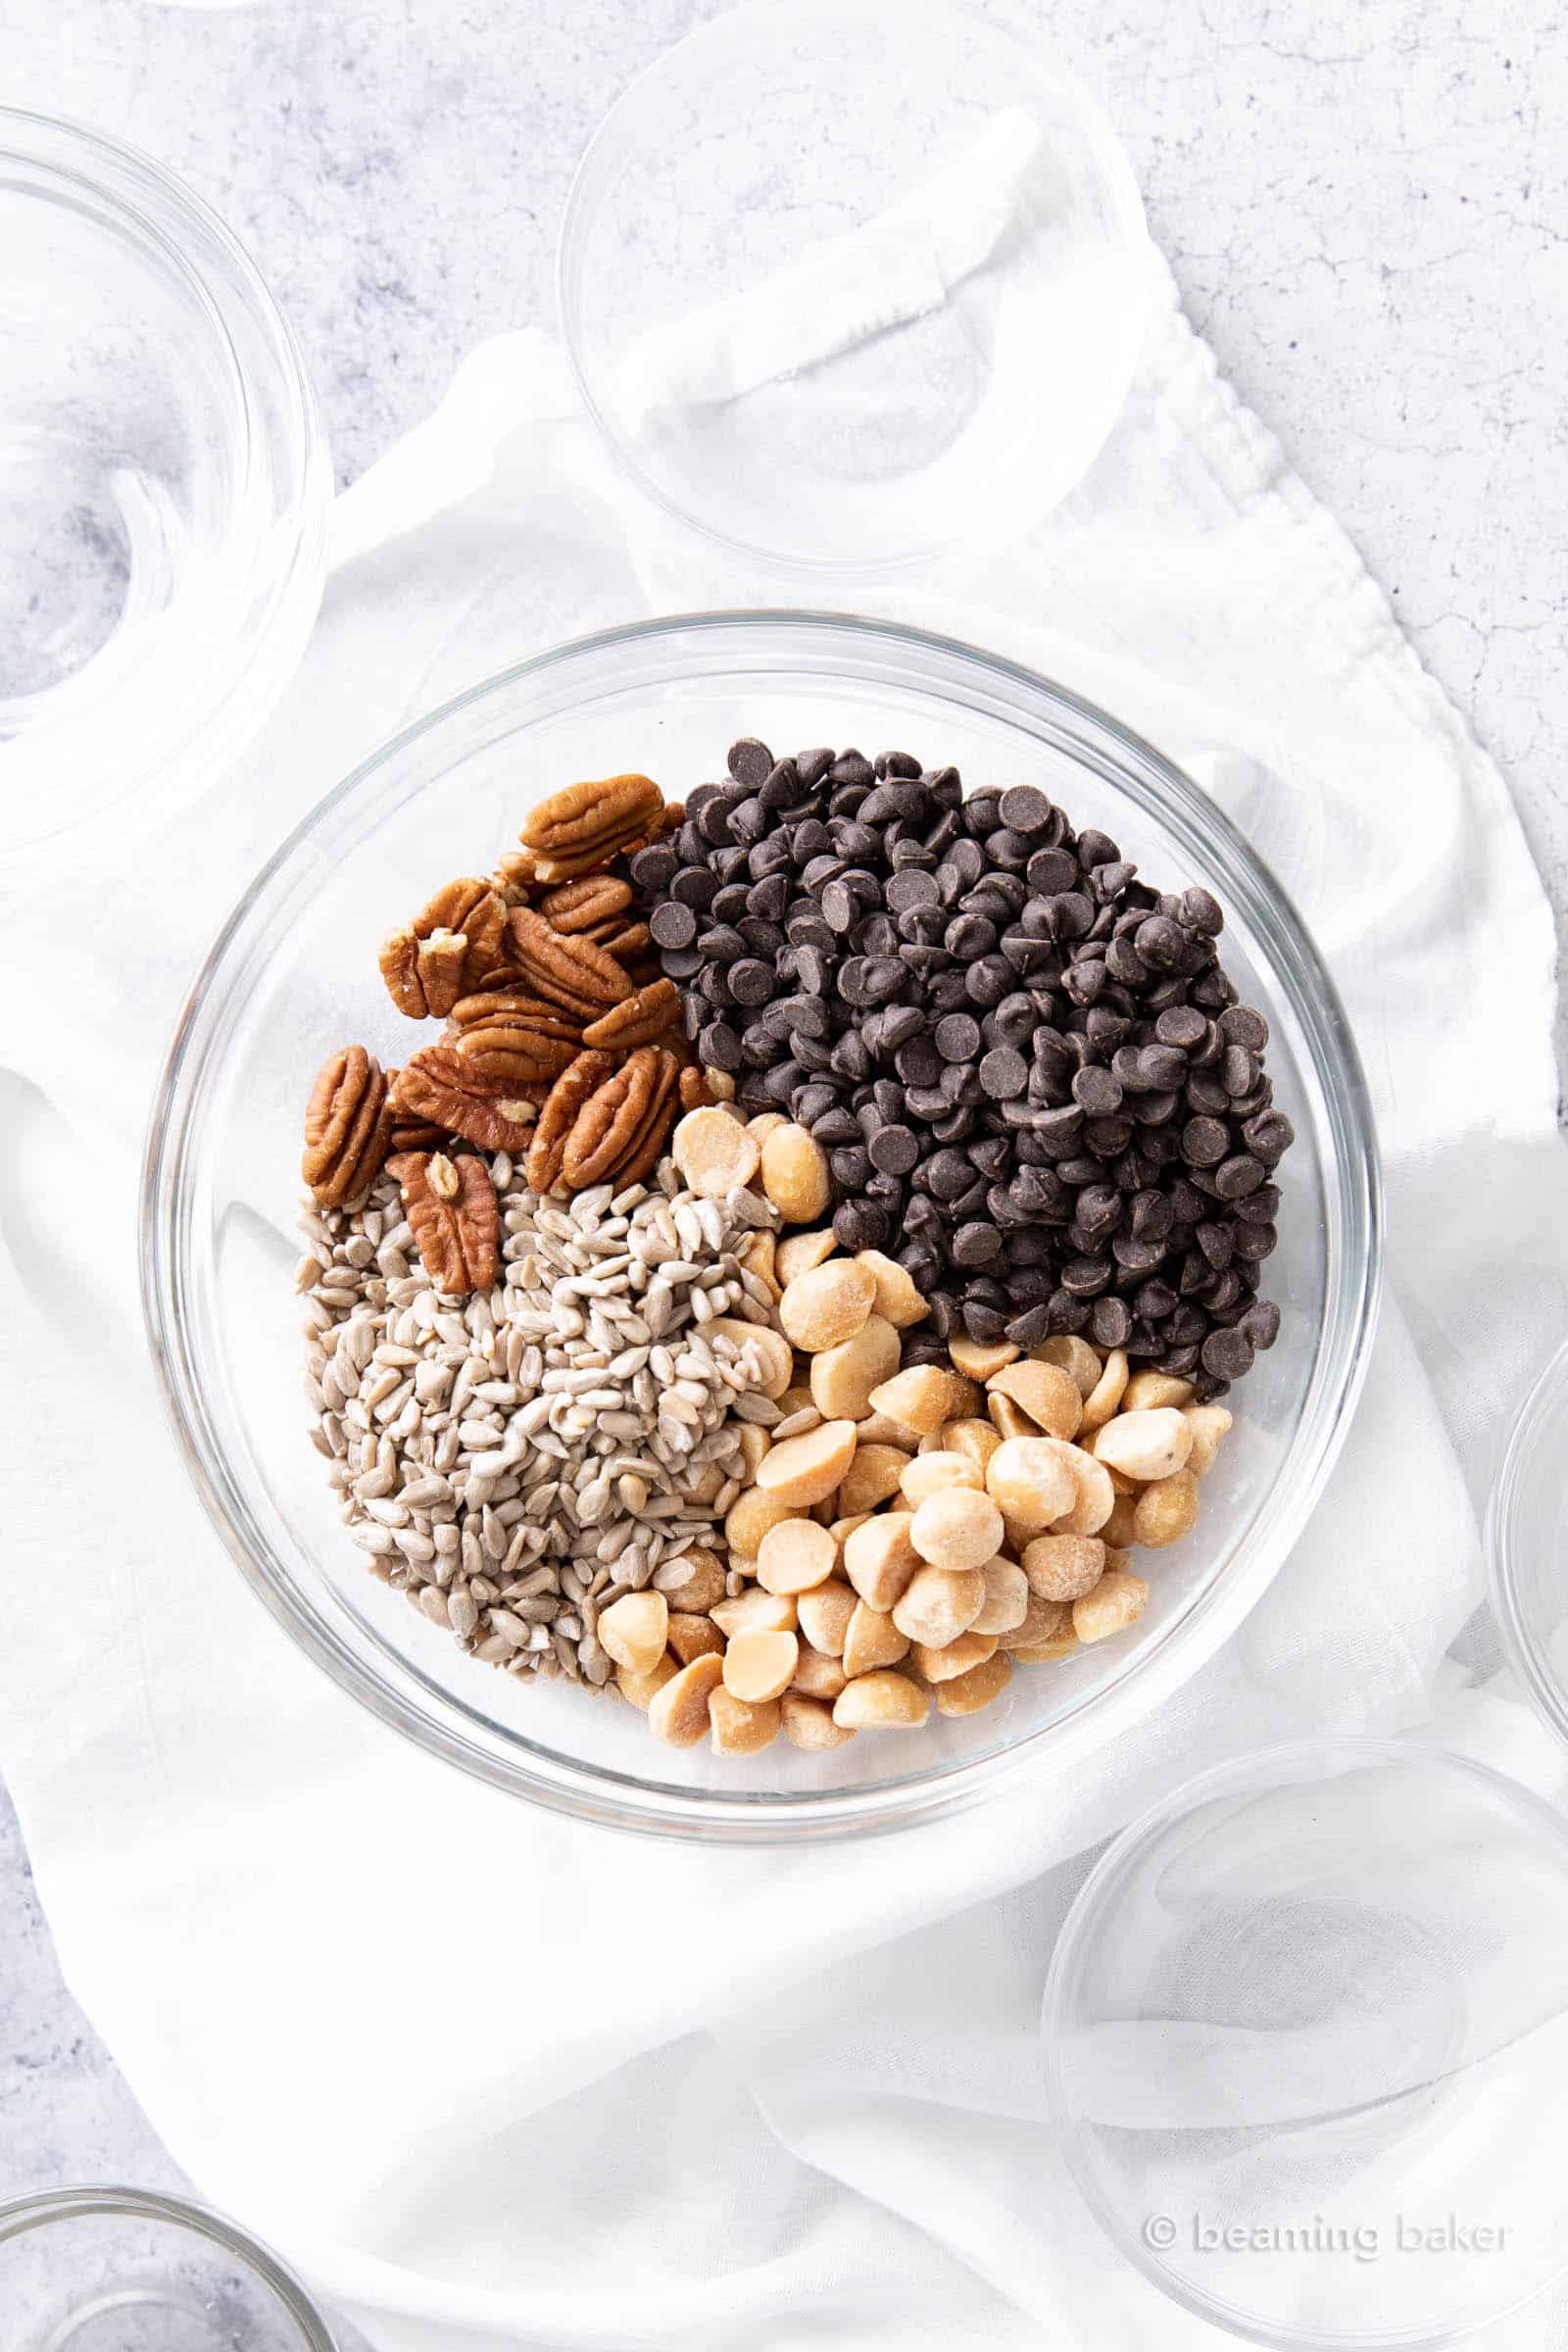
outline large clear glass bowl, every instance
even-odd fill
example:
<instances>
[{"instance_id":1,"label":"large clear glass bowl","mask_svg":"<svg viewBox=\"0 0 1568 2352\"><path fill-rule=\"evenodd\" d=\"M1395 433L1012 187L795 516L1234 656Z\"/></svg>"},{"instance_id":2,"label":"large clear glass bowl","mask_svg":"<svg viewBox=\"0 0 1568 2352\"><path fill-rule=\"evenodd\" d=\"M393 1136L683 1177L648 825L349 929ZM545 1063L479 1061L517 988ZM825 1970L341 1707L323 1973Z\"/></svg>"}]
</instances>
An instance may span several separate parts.
<instances>
[{"instance_id":1,"label":"large clear glass bowl","mask_svg":"<svg viewBox=\"0 0 1568 2352\"><path fill-rule=\"evenodd\" d=\"M0 790L7 825L0 879L18 881L67 860L82 829L166 816L220 776L251 740L299 662L320 599L331 477L319 416L296 339L250 258L214 212L152 160L81 126L0 107Z\"/></svg>"},{"instance_id":2,"label":"large clear glass bowl","mask_svg":"<svg viewBox=\"0 0 1568 2352\"><path fill-rule=\"evenodd\" d=\"M383 1720L483 1779L563 1810L622 1826L714 1838L783 1840L890 1828L959 1806L1020 1769L1061 1770L1154 1707L1221 1644L1285 1562L1345 1434L1370 1345L1381 1258L1378 1176L1367 1093L1342 1005L1298 915L1239 833L1187 777L1117 723L1034 674L953 642L886 624L787 612L665 620L608 632L520 664L421 720L351 775L283 845L226 924L182 1013L152 1123L145 1175L143 1264L149 1331L180 1446L216 1526L255 1591L314 1659ZM1298 1128L1268 1289L1284 1309L1280 1337L1237 1396L1238 1424L1207 1482L1200 1530L1157 1557L1150 1611L1137 1629L1054 1665L1019 1672L996 1708L810 1758L781 1744L747 1762L659 1748L639 1714L558 1685L527 1689L472 1661L361 1566L306 1433L298 1310L291 1290L302 1106L312 1074L328 1050L355 1039L396 1061L409 1039L375 973L377 940L448 873L488 870L531 799L573 778L644 766L675 794L722 770L728 742L744 732L785 748L814 742L904 748L961 768L968 785L1036 781L1170 889L1204 883L1226 906L1226 962L1244 996L1267 1011L1276 1094Z\"/></svg>"}]
</instances>

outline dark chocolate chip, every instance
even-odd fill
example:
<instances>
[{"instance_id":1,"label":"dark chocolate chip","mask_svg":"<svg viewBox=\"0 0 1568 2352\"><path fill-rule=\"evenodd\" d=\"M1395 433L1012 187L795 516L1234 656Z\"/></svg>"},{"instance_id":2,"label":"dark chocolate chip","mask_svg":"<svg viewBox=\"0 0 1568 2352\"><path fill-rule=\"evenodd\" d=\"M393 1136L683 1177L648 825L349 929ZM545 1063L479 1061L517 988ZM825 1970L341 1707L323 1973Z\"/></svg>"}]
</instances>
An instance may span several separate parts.
<instances>
[{"instance_id":1,"label":"dark chocolate chip","mask_svg":"<svg viewBox=\"0 0 1568 2352\"><path fill-rule=\"evenodd\" d=\"M965 1063L973 1060L980 1051L981 1033L978 1022L968 1013L949 1013L937 1023L934 1034L937 1051L944 1059L952 1063Z\"/></svg>"},{"instance_id":2,"label":"dark chocolate chip","mask_svg":"<svg viewBox=\"0 0 1568 2352\"><path fill-rule=\"evenodd\" d=\"M680 950L689 947L696 937L699 926L697 914L691 906L672 899L656 907L651 917L649 930L655 942L662 949Z\"/></svg>"},{"instance_id":3,"label":"dark chocolate chip","mask_svg":"<svg viewBox=\"0 0 1568 2352\"><path fill-rule=\"evenodd\" d=\"M981 1059L979 1065L980 1084L986 1095L999 1102L1013 1100L1023 1093L1028 1082L1029 1066L1014 1048L1004 1045L992 1048Z\"/></svg>"}]
</instances>

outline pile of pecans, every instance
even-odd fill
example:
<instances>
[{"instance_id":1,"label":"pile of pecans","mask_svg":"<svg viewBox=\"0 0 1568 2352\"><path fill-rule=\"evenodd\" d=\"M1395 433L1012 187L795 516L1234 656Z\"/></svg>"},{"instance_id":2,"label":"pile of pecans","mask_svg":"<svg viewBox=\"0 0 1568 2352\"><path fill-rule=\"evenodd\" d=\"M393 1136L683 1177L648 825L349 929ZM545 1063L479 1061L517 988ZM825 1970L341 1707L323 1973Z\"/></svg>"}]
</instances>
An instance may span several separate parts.
<instances>
[{"instance_id":1,"label":"pile of pecans","mask_svg":"<svg viewBox=\"0 0 1568 2352\"><path fill-rule=\"evenodd\" d=\"M643 1182L659 1161L678 1105L711 1100L681 1040L679 991L660 974L630 883L611 867L683 820L647 776L625 774L569 787L540 803L493 876L452 880L383 942L378 963L393 1004L409 1019L444 1021L442 1036L388 1071L360 1044L335 1053L318 1073L307 1110L303 1175L318 1208L336 1208L363 1197L391 1153L398 1155L406 1204L447 1235L440 1270L456 1276L466 1269L465 1247L476 1252L470 1278L445 1288L485 1288L492 1257L478 1238L493 1231L494 1206L474 1166L454 1175L455 1148L523 1157L529 1184L542 1193Z\"/></svg>"},{"instance_id":2,"label":"pile of pecans","mask_svg":"<svg viewBox=\"0 0 1568 2352\"><path fill-rule=\"evenodd\" d=\"M807 1751L982 1708L1003 1696L1014 1668L1052 1662L1134 1625L1150 1592L1132 1558L1186 1538L1230 1414L1217 1400L1277 1334L1279 1311L1256 1295L1281 1198L1273 1175L1292 1139L1265 1073L1266 1022L1238 1001L1214 951L1224 917L1207 892L1155 893L1102 834L1080 832L1032 785L963 797L958 775L896 753L773 755L750 739L731 748L729 780L673 805L637 772L571 786L540 803L492 875L450 881L383 943L379 969L400 1014L443 1027L392 1069L356 1044L322 1066L306 1109L304 1302L314 1440L368 1564L472 1656L518 1679L562 1677L645 1709L658 1738L742 1756L782 1737Z\"/></svg>"}]
</instances>

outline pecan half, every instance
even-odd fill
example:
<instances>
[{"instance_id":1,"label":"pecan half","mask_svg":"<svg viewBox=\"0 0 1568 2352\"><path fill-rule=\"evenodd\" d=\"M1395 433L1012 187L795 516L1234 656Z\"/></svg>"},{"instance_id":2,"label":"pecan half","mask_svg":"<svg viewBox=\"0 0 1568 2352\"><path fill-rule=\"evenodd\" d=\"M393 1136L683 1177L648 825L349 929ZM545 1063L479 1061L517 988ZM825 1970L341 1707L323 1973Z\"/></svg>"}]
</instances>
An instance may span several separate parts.
<instances>
[{"instance_id":1,"label":"pecan half","mask_svg":"<svg viewBox=\"0 0 1568 2352\"><path fill-rule=\"evenodd\" d=\"M563 1170L567 1185L575 1191L630 1174L634 1162L640 1161L653 1138L655 1157L675 1102L677 1067L673 1056L651 1045L636 1051L583 1106L564 1146Z\"/></svg>"},{"instance_id":2,"label":"pecan half","mask_svg":"<svg viewBox=\"0 0 1568 2352\"><path fill-rule=\"evenodd\" d=\"M398 1073L391 1105L400 1119L430 1121L484 1150L519 1152L527 1146L545 1089L492 1076L472 1065L455 1046L443 1043L420 1050Z\"/></svg>"},{"instance_id":3,"label":"pecan half","mask_svg":"<svg viewBox=\"0 0 1568 2352\"><path fill-rule=\"evenodd\" d=\"M389 1138L389 1150L394 1154L437 1150L452 1140L447 1130L433 1121L400 1121L394 1116Z\"/></svg>"},{"instance_id":4,"label":"pecan half","mask_svg":"<svg viewBox=\"0 0 1568 2352\"><path fill-rule=\"evenodd\" d=\"M464 1056L485 1074L521 1085L550 1084L581 1050L577 1035L563 1039L544 1036L525 1022L506 1015L466 1030L455 1041Z\"/></svg>"},{"instance_id":5,"label":"pecan half","mask_svg":"<svg viewBox=\"0 0 1568 2352\"><path fill-rule=\"evenodd\" d=\"M486 975L486 987L458 1001L449 1016L454 1031L465 1032L498 1019L518 1020L538 1030L542 1035L578 1041L580 1025L572 1014L520 985L516 970L502 970Z\"/></svg>"},{"instance_id":6,"label":"pecan half","mask_svg":"<svg viewBox=\"0 0 1568 2352\"><path fill-rule=\"evenodd\" d=\"M579 1055L557 1080L543 1105L524 1165L525 1182L538 1194L549 1194L558 1188L563 1172L565 1143L584 1104L615 1071L615 1056L608 1053L588 1051Z\"/></svg>"},{"instance_id":7,"label":"pecan half","mask_svg":"<svg viewBox=\"0 0 1568 2352\"><path fill-rule=\"evenodd\" d=\"M645 955L652 946L652 934L648 925L640 921L628 923L600 941L606 952L624 966Z\"/></svg>"},{"instance_id":8,"label":"pecan half","mask_svg":"<svg viewBox=\"0 0 1568 2352\"><path fill-rule=\"evenodd\" d=\"M612 1049L627 1052L660 1039L681 1018L681 995L675 983L662 976L584 1028L581 1041L589 1048Z\"/></svg>"},{"instance_id":9,"label":"pecan half","mask_svg":"<svg viewBox=\"0 0 1568 2352\"><path fill-rule=\"evenodd\" d=\"M460 1000L453 1009L451 1035L460 1052L487 1074L524 1084L553 1081L581 1049L581 1023L556 1006L518 991L492 991Z\"/></svg>"},{"instance_id":10,"label":"pecan half","mask_svg":"<svg viewBox=\"0 0 1568 2352\"><path fill-rule=\"evenodd\" d=\"M449 1139L445 1129L432 1122L398 1118L395 1108L396 1086L399 1073L394 1066L385 1071L388 1093L388 1114L391 1121L389 1137L389 1152L394 1154L441 1149Z\"/></svg>"},{"instance_id":11,"label":"pecan half","mask_svg":"<svg viewBox=\"0 0 1568 2352\"><path fill-rule=\"evenodd\" d=\"M679 1098L682 1108L688 1110L715 1105L719 1099L710 1086L707 1072L693 1063L682 1069L679 1078Z\"/></svg>"},{"instance_id":12,"label":"pecan half","mask_svg":"<svg viewBox=\"0 0 1568 2352\"><path fill-rule=\"evenodd\" d=\"M424 1267L438 1290L457 1297L493 1286L499 1274L499 1211L493 1180L483 1162L473 1154L449 1155L440 1152L403 1153L386 1163L400 1185L404 1207Z\"/></svg>"},{"instance_id":13,"label":"pecan half","mask_svg":"<svg viewBox=\"0 0 1568 2352\"><path fill-rule=\"evenodd\" d=\"M444 1016L497 957L507 909L489 881L465 876L442 887L412 921L389 934L379 953L380 969L394 1003L407 1016L418 1019Z\"/></svg>"},{"instance_id":14,"label":"pecan half","mask_svg":"<svg viewBox=\"0 0 1568 2352\"><path fill-rule=\"evenodd\" d=\"M634 894L630 883L607 873L594 873L561 885L551 890L538 901L538 910L555 929L565 935L583 934L599 941L624 927L627 910L633 906Z\"/></svg>"},{"instance_id":15,"label":"pecan half","mask_svg":"<svg viewBox=\"0 0 1568 2352\"><path fill-rule=\"evenodd\" d=\"M613 1173L618 1186L643 1182L653 1171L665 1151L678 1107L678 1080L681 1068L675 1056L665 1049L657 1047L658 1067L643 1123Z\"/></svg>"},{"instance_id":16,"label":"pecan half","mask_svg":"<svg viewBox=\"0 0 1568 2352\"><path fill-rule=\"evenodd\" d=\"M389 1144L391 1123L386 1077L374 1055L356 1044L333 1054L318 1074L307 1105L302 1174L318 1207L337 1207L358 1200L368 1188L383 1163Z\"/></svg>"},{"instance_id":17,"label":"pecan half","mask_svg":"<svg viewBox=\"0 0 1568 2352\"><path fill-rule=\"evenodd\" d=\"M508 934L514 960L535 993L588 1022L634 992L622 967L592 941L561 935L534 909L519 906L508 915Z\"/></svg>"},{"instance_id":18,"label":"pecan half","mask_svg":"<svg viewBox=\"0 0 1568 2352\"><path fill-rule=\"evenodd\" d=\"M629 773L570 785L541 802L518 831L522 845L535 853L539 877L543 881L563 881L591 872L620 853L628 842L647 833L663 807L659 787L643 774Z\"/></svg>"}]
</instances>

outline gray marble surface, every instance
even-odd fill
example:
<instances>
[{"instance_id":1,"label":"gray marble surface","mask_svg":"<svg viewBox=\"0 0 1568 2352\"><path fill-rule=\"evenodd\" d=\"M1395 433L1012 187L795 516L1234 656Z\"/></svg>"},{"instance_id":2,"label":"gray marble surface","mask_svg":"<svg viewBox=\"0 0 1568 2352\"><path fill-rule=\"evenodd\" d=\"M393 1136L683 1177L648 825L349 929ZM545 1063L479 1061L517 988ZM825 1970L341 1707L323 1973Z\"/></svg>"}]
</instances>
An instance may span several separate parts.
<instances>
[{"instance_id":1,"label":"gray marble surface","mask_svg":"<svg viewBox=\"0 0 1568 2352\"><path fill-rule=\"evenodd\" d=\"M1568 342L1568 56L1554 0L1022 0L1107 106L1133 154L1153 228L1223 368L1356 539L1431 668L1507 773L1563 924L1568 908L1568 803L1560 778L1568 717L1568 436L1562 429L1562 354ZM435 403L462 352L495 327L551 318L554 233L574 162L600 116L635 70L712 6L680 0L268 0L246 7L160 6L152 0L9 0L0 15L0 97L126 135L190 178L244 235L299 327L321 388L340 475L349 479ZM16 1826L0 1804L0 2191L95 2176L175 2186L179 2177L61 1981Z\"/></svg>"}]
</instances>

